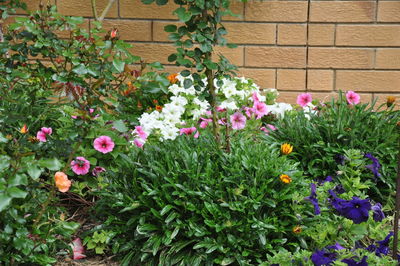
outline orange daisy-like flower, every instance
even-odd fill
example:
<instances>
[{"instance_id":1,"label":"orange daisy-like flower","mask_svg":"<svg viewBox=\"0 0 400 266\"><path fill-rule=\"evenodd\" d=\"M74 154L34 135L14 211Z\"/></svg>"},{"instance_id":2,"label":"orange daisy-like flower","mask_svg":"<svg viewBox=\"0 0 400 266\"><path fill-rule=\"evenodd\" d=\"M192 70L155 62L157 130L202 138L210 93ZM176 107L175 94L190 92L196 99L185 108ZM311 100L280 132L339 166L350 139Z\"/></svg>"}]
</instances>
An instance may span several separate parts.
<instances>
[{"instance_id":1,"label":"orange daisy-like flower","mask_svg":"<svg viewBox=\"0 0 400 266\"><path fill-rule=\"evenodd\" d=\"M291 153L293 150L293 146L287 143L285 143L281 145L281 152L283 155L287 155Z\"/></svg>"},{"instance_id":2,"label":"orange daisy-like flower","mask_svg":"<svg viewBox=\"0 0 400 266\"><path fill-rule=\"evenodd\" d=\"M65 173L61 172L56 172L54 177L56 185L59 190L59 191L64 193L68 191L71 185L71 181L70 181Z\"/></svg>"},{"instance_id":3,"label":"orange daisy-like flower","mask_svg":"<svg viewBox=\"0 0 400 266\"><path fill-rule=\"evenodd\" d=\"M179 75L177 74L172 74L168 76L167 78L170 82L170 83L174 84L179 81L178 80L176 77Z\"/></svg>"},{"instance_id":4,"label":"orange daisy-like flower","mask_svg":"<svg viewBox=\"0 0 400 266\"><path fill-rule=\"evenodd\" d=\"M288 175L284 174L282 174L281 176L280 174L280 179L283 183L288 184L292 182L292 180Z\"/></svg>"},{"instance_id":5,"label":"orange daisy-like flower","mask_svg":"<svg viewBox=\"0 0 400 266\"><path fill-rule=\"evenodd\" d=\"M159 105L157 105L155 109L160 112L161 110L162 112L163 107Z\"/></svg>"},{"instance_id":6,"label":"orange daisy-like flower","mask_svg":"<svg viewBox=\"0 0 400 266\"><path fill-rule=\"evenodd\" d=\"M388 96L387 99L387 103L386 101L387 107L391 107L394 103L396 100L397 99L393 96Z\"/></svg>"},{"instance_id":7,"label":"orange daisy-like flower","mask_svg":"<svg viewBox=\"0 0 400 266\"><path fill-rule=\"evenodd\" d=\"M28 129L26 124L25 123L21 129L20 128L20 133L25 134L28 132Z\"/></svg>"},{"instance_id":8,"label":"orange daisy-like flower","mask_svg":"<svg viewBox=\"0 0 400 266\"><path fill-rule=\"evenodd\" d=\"M302 230L301 226L296 226L292 229L293 233L298 234L299 234L303 231Z\"/></svg>"}]
</instances>

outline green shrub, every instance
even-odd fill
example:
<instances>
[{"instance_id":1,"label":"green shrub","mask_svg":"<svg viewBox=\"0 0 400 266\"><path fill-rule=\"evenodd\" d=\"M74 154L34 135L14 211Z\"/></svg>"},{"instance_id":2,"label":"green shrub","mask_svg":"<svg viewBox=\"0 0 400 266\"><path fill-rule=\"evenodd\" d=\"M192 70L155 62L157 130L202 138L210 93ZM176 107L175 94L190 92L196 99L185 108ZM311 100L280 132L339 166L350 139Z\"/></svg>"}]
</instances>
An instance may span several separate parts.
<instances>
[{"instance_id":1,"label":"green shrub","mask_svg":"<svg viewBox=\"0 0 400 266\"><path fill-rule=\"evenodd\" d=\"M119 233L113 246L116 253L125 254L123 264L172 265L183 263L189 265L210 265L215 263L224 265L234 262L244 265L263 261L266 257L267 253L284 246L289 248L298 246L298 238L291 230L297 225L297 219L292 210L292 205L296 205L298 192L307 188L295 163L280 155L279 151L272 149L263 143L237 136L232 143L232 153L221 152L212 141L212 137L204 137L197 139L182 136L173 142L162 143L158 146L147 146L144 151L135 152L129 157L124 158L125 170L111 179L113 191L102 193L102 198L98 205L98 214L104 214L108 219L105 223L110 229ZM280 174L288 174L293 181L287 185L280 180Z\"/></svg>"}]
</instances>

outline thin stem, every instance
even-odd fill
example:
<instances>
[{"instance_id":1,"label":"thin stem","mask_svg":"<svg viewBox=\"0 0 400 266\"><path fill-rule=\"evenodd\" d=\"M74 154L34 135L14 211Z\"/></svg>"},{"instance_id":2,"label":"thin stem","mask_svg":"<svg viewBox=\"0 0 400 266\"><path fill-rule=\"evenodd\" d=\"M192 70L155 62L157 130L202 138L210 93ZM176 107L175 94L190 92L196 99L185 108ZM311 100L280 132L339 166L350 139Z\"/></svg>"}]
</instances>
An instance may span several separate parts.
<instances>
[{"instance_id":1,"label":"thin stem","mask_svg":"<svg viewBox=\"0 0 400 266\"><path fill-rule=\"evenodd\" d=\"M394 227L394 231L393 252L393 259L397 260L398 248L398 242L399 222L400 201L400 121L397 123L398 139L399 150L398 155L398 168L397 172L396 193L396 201L395 208Z\"/></svg>"},{"instance_id":2,"label":"thin stem","mask_svg":"<svg viewBox=\"0 0 400 266\"><path fill-rule=\"evenodd\" d=\"M229 153L231 152L230 137L230 133L228 119L228 111L226 111L225 133L226 147L226 152Z\"/></svg>"},{"instance_id":3,"label":"thin stem","mask_svg":"<svg viewBox=\"0 0 400 266\"><path fill-rule=\"evenodd\" d=\"M98 19L98 21L102 21L105 17L106 15L109 11L115 1L116 0L109 0L109 1L106 7L103 11L101 15Z\"/></svg>"},{"instance_id":4,"label":"thin stem","mask_svg":"<svg viewBox=\"0 0 400 266\"><path fill-rule=\"evenodd\" d=\"M98 17L97 9L96 4L96 0L91 0L92 12L95 19L97 21L99 20Z\"/></svg>"}]
</instances>

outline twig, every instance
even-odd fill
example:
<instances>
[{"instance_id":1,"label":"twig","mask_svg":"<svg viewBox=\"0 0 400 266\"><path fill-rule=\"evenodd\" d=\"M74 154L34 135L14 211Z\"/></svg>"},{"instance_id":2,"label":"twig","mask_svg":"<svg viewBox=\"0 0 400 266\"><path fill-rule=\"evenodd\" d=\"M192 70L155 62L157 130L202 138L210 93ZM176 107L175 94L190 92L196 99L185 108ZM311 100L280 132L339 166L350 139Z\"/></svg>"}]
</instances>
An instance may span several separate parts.
<instances>
[{"instance_id":1,"label":"twig","mask_svg":"<svg viewBox=\"0 0 400 266\"><path fill-rule=\"evenodd\" d=\"M100 17L99 16L99 21L102 21L103 20L110 9L115 1L116 0L109 0L109 2L106 7L103 11Z\"/></svg>"},{"instance_id":2,"label":"twig","mask_svg":"<svg viewBox=\"0 0 400 266\"><path fill-rule=\"evenodd\" d=\"M394 232L393 251L393 259L397 260L398 248L398 242L399 222L400 201L400 150L399 148L398 157L398 168L397 172L396 191L396 202L395 207L394 228ZM398 138L398 144L400 148L400 120L397 124Z\"/></svg>"},{"instance_id":3,"label":"twig","mask_svg":"<svg viewBox=\"0 0 400 266\"><path fill-rule=\"evenodd\" d=\"M93 15L96 21L98 21L98 17L96 4L96 0L91 0L92 9Z\"/></svg>"}]
</instances>

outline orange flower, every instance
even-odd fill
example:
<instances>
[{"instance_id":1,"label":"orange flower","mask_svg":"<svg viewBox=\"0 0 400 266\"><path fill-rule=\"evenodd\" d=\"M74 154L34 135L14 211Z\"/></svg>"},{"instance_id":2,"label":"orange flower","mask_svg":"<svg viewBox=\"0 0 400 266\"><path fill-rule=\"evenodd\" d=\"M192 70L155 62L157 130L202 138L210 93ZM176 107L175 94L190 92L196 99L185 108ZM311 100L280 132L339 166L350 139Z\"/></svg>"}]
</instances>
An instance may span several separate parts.
<instances>
[{"instance_id":1,"label":"orange flower","mask_svg":"<svg viewBox=\"0 0 400 266\"><path fill-rule=\"evenodd\" d=\"M174 84L179 81L178 80L177 78L176 78L178 74L172 74L167 77L170 82L170 83Z\"/></svg>"},{"instance_id":2,"label":"orange flower","mask_svg":"<svg viewBox=\"0 0 400 266\"><path fill-rule=\"evenodd\" d=\"M397 99L393 96L388 96L387 99L387 103L386 101L387 107L391 107L396 100Z\"/></svg>"},{"instance_id":3,"label":"orange flower","mask_svg":"<svg viewBox=\"0 0 400 266\"><path fill-rule=\"evenodd\" d=\"M56 185L60 192L64 192L63 193L68 191L71 185L71 181L70 181L65 173L61 172L56 172L54 177Z\"/></svg>"},{"instance_id":4,"label":"orange flower","mask_svg":"<svg viewBox=\"0 0 400 266\"><path fill-rule=\"evenodd\" d=\"M293 150L293 146L287 143L285 143L281 145L281 152L283 155L287 155L291 153Z\"/></svg>"},{"instance_id":5,"label":"orange flower","mask_svg":"<svg viewBox=\"0 0 400 266\"><path fill-rule=\"evenodd\" d=\"M282 174L281 176L280 174L280 179L283 183L288 184L292 182L292 180L288 175L284 174Z\"/></svg>"},{"instance_id":6,"label":"orange flower","mask_svg":"<svg viewBox=\"0 0 400 266\"><path fill-rule=\"evenodd\" d=\"M158 104L158 100L154 99L153 98L153 103L156 104Z\"/></svg>"},{"instance_id":7,"label":"orange flower","mask_svg":"<svg viewBox=\"0 0 400 266\"><path fill-rule=\"evenodd\" d=\"M303 231L302 230L301 226L296 226L292 229L293 233L298 234L299 234Z\"/></svg>"},{"instance_id":8,"label":"orange flower","mask_svg":"<svg viewBox=\"0 0 400 266\"><path fill-rule=\"evenodd\" d=\"M20 129L20 133L25 134L28 132L28 129L26 124L24 124L24 126Z\"/></svg>"},{"instance_id":9,"label":"orange flower","mask_svg":"<svg viewBox=\"0 0 400 266\"><path fill-rule=\"evenodd\" d=\"M161 110L162 112L163 107L159 105L156 105L156 110L160 112Z\"/></svg>"}]
</instances>

